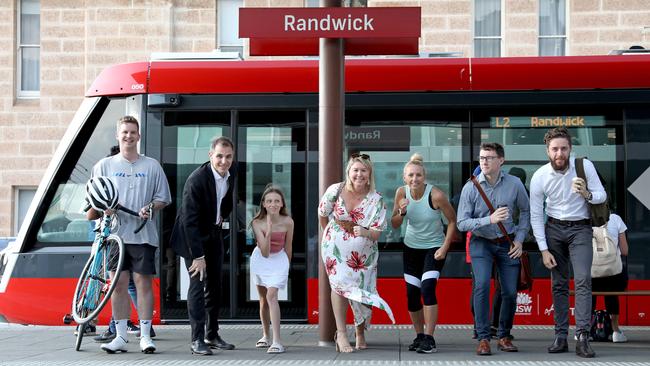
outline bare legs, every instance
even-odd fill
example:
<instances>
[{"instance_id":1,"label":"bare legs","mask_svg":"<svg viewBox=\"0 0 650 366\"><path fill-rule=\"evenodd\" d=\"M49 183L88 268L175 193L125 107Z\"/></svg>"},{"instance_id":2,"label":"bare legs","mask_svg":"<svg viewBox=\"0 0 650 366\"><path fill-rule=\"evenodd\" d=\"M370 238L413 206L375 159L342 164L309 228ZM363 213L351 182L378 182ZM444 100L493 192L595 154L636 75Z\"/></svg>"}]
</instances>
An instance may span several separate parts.
<instances>
[{"instance_id":1,"label":"bare legs","mask_svg":"<svg viewBox=\"0 0 650 366\"><path fill-rule=\"evenodd\" d=\"M355 348L358 350L362 350L367 349L367 344L365 338L365 322L361 324L356 326L356 341Z\"/></svg>"},{"instance_id":2,"label":"bare legs","mask_svg":"<svg viewBox=\"0 0 650 366\"><path fill-rule=\"evenodd\" d=\"M331 291L331 299L334 316L335 318L337 331L335 336L336 348L338 352L347 353L353 352L353 349L347 337L346 326L346 322L348 306L349 304L347 299L338 294L334 291Z\"/></svg>"},{"instance_id":3,"label":"bare legs","mask_svg":"<svg viewBox=\"0 0 650 366\"><path fill-rule=\"evenodd\" d=\"M414 312L409 312L410 317L414 326L416 334L422 334L433 335L437 323L438 313L438 305L425 305L421 310Z\"/></svg>"},{"instance_id":4,"label":"bare legs","mask_svg":"<svg viewBox=\"0 0 650 366\"><path fill-rule=\"evenodd\" d=\"M263 338L270 340L269 334L270 320L269 308L269 304L267 300L267 291L266 287L261 286L257 286L259 296L260 312L260 318L262 325L263 334Z\"/></svg>"},{"instance_id":5,"label":"bare legs","mask_svg":"<svg viewBox=\"0 0 650 366\"><path fill-rule=\"evenodd\" d=\"M611 321L612 325L612 330L616 332L620 332L619 323L619 314L610 314Z\"/></svg>"},{"instance_id":6,"label":"bare legs","mask_svg":"<svg viewBox=\"0 0 650 366\"><path fill-rule=\"evenodd\" d=\"M153 306L152 275L146 275L133 272L133 276L137 291L137 307L138 315L141 320L151 320L153 316ZM127 272L125 276L127 283L127 297L128 295L128 287L129 273ZM122 275L119 280L121 281Z\"/></svg>"},{"instance_id":7,"label":"bare legs","mask_svg":"<svg viewBox=\"0 0 650 366\"><path fill-rule=\"evenodd\" d=\"M424 319L423 310L421 309L415 312L409 312L410 317L414 326L416 333L416 334L420 334L424 333Z\"/></svg>"},{"instance_id":8,"label":"bare legs","mask_svg":"<svg viewBox=\"0 0 650 366\"><path fill-rule=\"evenodd\" d=\"M271 323L273 330L273 343L281 344L280 329L280 310L278 300L278 288L272 287L267 289L267 301L269 305L269 308Z\"/></svg>"},{"instance_id":9,"label":"bare legs","mask_svg":"<svg viewBox=\"0 0 650 366\"><path fill-rule=\"evenodd\" d=\"M424 318L426 326L425 333L428 335L433 335L437 323L438 315L438 305L424 305Z\"/></svg>"},{"instance_id":10,"label":"bare legs","mask_svg":"<svg viewBox=\"0 0 650 366\"><path fill-rule=\"evenodd\" d=\"M278 289L274 287L266 288L261 286L257 286L260 299L260 317L263 328L263 336L269 340L269 322L273 329L273 343L280 344L282 343L280 335L281 314L278 299Z\"/></svg>"},{"instance_id":11,"label":"bare legs","mask_svg":"<svg viewBox=\"0 0 650 366\"><path fill-rule=\"evenodd\" d=\"M111 298L111 302L113 314L115 320L128 319L130 315L130 300L128 292L128 284L130 275L128 271L122 271L120 275ZM111 275L113 276L113 272Z\"/></svg>"}]
</instances>

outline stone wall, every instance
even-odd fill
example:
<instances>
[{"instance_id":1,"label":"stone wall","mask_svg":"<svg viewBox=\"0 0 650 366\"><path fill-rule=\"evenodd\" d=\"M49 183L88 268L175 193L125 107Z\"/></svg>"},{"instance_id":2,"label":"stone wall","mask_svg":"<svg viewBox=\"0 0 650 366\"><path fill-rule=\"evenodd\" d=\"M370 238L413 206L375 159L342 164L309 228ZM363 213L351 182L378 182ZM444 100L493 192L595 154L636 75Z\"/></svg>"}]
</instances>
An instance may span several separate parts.
<instances>
[{"instance_id":1,"label":"stone wall","mask_svg":"<svg viewBox=\"0 0 650 366\"><path fill-rule=\"evenodd\" d=\"M83 98L85 92L99 73L107 66L119 63L147 60L152 52L182 51L187 52L208 52L215 48L215 34L216 4L213 0L41 0L41 89L39 99L16 99L16 69L15 38L17 13L15 1L2 1L0 7L0 98L0 236L16 235L13 229L14 194L18 187L30 187L38 185L56 147Z\"/></svg>"}]
</instances>

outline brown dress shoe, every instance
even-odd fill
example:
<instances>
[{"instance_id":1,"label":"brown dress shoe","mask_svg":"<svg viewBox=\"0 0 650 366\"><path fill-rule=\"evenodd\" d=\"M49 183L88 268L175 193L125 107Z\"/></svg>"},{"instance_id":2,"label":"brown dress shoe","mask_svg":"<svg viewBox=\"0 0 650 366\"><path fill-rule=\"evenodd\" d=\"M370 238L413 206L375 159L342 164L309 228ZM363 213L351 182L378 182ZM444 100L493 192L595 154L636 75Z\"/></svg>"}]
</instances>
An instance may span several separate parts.
<instances>
[{"instance_id":1,"label":"brown dress shoe","mask_svg":"<svg viewBox=\"0 0 650 366\"><path fill-rule=\"evenodd\" d=\"M518 352L518 348L512 344L512 342L509 337L503 337L498 340L498 345L497 345L499 350L505 352Z\"/></svg>"},{"instance_id":2,"label":"brown dress shoe","mask_svg":"<svg viewBox=\"0 0 650 366\"><path fill-rule=\"evenodd\" d=\"M480 356L484 356L491 355L491 351L490 347L489 340L485 339L481 340L480 340L476 353Z\"/></svg>"}]
</instances>

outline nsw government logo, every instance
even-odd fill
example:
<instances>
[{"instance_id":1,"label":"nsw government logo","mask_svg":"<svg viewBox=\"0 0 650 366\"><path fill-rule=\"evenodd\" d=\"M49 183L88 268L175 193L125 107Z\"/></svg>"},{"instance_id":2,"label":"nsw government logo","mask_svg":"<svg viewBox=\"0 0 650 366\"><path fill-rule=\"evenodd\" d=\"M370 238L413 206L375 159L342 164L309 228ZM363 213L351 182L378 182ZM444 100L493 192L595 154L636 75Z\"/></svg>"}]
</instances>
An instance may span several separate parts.
<instances>
[{"instance_id":1,"label":"nsw government logo","mask_svg":"<svg viewBox=\"0 0 650 366\"><path fill-rule=\"evenodd\" d=\"M518 292L516 300L516 314L521 315L531 315L532 311L532 303L533 301L531 297L528 293Z\"/></svg>"}]
</instances>

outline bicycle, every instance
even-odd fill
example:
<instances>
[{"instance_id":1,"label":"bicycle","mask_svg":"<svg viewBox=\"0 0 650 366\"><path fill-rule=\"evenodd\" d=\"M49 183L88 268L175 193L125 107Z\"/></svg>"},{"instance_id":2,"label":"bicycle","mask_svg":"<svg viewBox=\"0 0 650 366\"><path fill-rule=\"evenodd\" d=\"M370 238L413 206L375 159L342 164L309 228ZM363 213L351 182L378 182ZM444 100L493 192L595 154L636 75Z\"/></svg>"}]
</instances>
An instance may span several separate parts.
<instances>
[{"instance_id":1,"label":"bicycle","mask_svg":"<svg viewBox=\"0 0 650 366\"><path fill-rule=\"evenodd\" d=\"M107 303L114 290L120 275L124 258L124 245L119 235L111 234L115 221L114 216L103 213L99 227L95 229L97 233L91 249L91 254L82 271L75 289L72 304L72 316L78 325L75 350L79 351L87 324L96 318ZM118 204L115 211L120 210L134 216L139 216L139 214ZM147 219L144 219L140 226L133 231L137 234L146 225ZM148 217L151 218L153 205L149 203L148 210ZM89 204L84 211L91 209ZM111 278L111 272L114 274Z\"/></svg>"}]
</instances>

